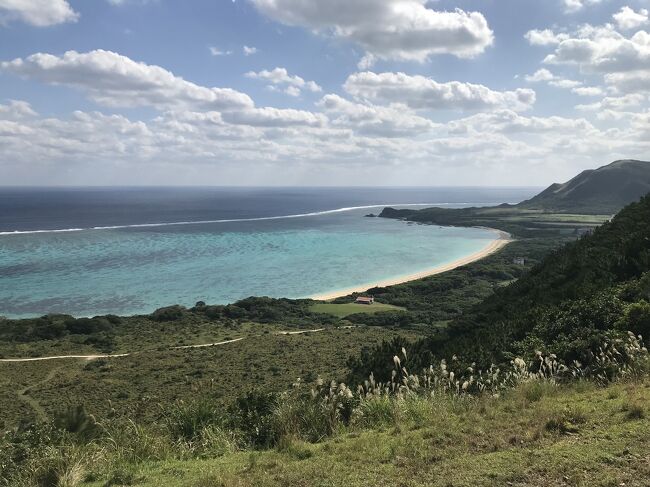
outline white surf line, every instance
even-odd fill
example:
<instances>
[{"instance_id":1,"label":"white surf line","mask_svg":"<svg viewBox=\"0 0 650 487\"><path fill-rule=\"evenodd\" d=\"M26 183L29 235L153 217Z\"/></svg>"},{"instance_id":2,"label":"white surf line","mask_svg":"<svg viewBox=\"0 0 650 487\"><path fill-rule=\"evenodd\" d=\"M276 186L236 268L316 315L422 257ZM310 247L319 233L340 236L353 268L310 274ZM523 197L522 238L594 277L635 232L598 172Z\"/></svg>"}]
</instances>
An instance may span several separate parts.
<instances>
[{"instance_id":1,"label":"white surf line","mask_svg":"<svg viewBox=\"0 0 650 487\"><path fill-rule=\"evenodd\" d=\"M170 348L173 350L185 349L202 348L216 346L223 345L240 341L245 339L247 337L242 337L238 338L219 342L205 344L193 345L178 346Z\"/></svg>"},{"instance_id":2,"label":"white surf line","mask_svg":"<svg viewBox=\"0 0 650 487\"><path fill-rule=\"evenodd\" d=\"M351 207L346 207L330 210L298 214L252 218L232 219L188 221L151 223L105 226L99 226L84 228L54 229L36 230L26 230L4 231L0 232L0 236L49 233L60 233L77 232L97 230L104 230L138 228L152 228L157 227L225 223L248 222L274 220L300 218L325 215L364 209L369 209L383 207L393 207L424 206L429 207L459 205L463 206L468 205L483 205L483 203L392 203L390 204L382 204Z\"/></svg>"}]
</instances>

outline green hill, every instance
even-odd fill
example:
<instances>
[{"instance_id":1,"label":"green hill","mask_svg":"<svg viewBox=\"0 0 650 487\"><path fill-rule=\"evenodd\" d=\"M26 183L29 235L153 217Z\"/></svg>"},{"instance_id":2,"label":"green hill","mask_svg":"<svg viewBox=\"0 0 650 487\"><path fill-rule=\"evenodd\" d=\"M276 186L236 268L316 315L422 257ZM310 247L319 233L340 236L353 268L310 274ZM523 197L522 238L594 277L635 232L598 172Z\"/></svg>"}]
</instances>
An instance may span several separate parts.
<instances>
[{"instance_id":1,"label":"green hill","mask_svg":"<svg viewBox=\"0 0 650 487\"><path fill-rule=\"evenodd\" d=\"M457 318L446 328L410 346L410 357L417 367L425 367L443 357L460 355L468 362L477 361L482 367L493 363L506 363L513 355L532 356L539 350L551 350L567 363L576 360L588 364L594 360L599 344L604 337L631 331L650 337L650 210L650 195L627 206L609 222L597 228L593 232L550 253L528 273L512 284L496 289L494 294ZM377 364L386 363L395 349L404 346L403 342L386 343L378 349L361 357L353 367L355 379L363 377L371 370L377 372ZM385 369L382 378L391 371Z\"/></svg>"},{"instance_id":2,"label":"green hill","mask_svg":"<svg viewBox=\"0 0 650 487\"><path fill-rule=\"evenodd\" d=\"M563 184L556 183L531 199L520 203L517 207L527 209L538 209L549 211L570 212L592 214L615 213L623 207L650 192L650 162L634 160L620 160L594 170L587 170Z\"/></svg>"}]
</instances>

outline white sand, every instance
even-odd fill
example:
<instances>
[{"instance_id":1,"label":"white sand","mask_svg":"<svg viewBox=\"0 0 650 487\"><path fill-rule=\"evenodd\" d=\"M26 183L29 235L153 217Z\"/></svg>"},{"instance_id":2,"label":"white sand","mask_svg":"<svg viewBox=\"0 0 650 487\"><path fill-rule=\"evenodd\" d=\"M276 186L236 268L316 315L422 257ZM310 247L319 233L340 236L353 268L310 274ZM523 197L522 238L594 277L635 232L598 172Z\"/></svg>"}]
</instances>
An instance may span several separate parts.
<instances>
[{"instance_id":1,"label":"white sand","mask_svg":"<svg viewBox=\"0 0 650 487\"><path fill-rule=\"evenodd\" d=\"M498 238L493 241L480 251L449 263L427 270L413 274L388 279L373 283L368 283L351 288L343 289L322 294L310 296L311 299L325 301L349 295L353 293L360 293L374 287L386 287L420 279L452 270L484 258L498 251L512 241L511 237L508 233L494 229L488 229L498 233Z\"/></svg>"}]
</instances>

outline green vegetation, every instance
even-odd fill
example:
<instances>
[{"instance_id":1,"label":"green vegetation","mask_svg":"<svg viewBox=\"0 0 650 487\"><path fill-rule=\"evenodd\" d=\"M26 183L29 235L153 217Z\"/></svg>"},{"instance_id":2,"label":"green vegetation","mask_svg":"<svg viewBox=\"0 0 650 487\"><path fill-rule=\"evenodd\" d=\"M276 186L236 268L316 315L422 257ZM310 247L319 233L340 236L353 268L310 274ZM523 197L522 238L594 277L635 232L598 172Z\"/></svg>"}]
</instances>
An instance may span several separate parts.
<instances>
[{"instance_id":1,"label":"green vegetation","mask_svg":"<svg viewBox=\"0 0 650 487\"><path fill-rule=\"evenodd\" d=\"M564 184L554 184L530 200L521 203L516 207L531 209L542 209L547 211L576 212L591 214L596 213L615 213L628 204L633 202L650 192L650 162L631 160L620 160L598 169L585 171Z\"/></svg>"},{"instance_id":2,"label":"green vegetation","mask_svg":"<svg viewBox=\"0 0 650 487\"><path fill-rule=\"evenodd\" d=\"M311 306L310 310L315 313L330 314L342 318L355 314L363 313L364 315L390 311L395 312L403 311L404 308L378 302L376 302L371 305L366 305L354 303L316 303Z\"/></svg>"},{"instance_id":3,"label":"green vegetation","mask_svg":"<svg viewBox=\"0 0 650 487\"><path fill-rule=\"evenodd\" d=\"M417 338L415 334L383 328L361 326L352 328L330 327L318 332L287 335L279 325L265 325L265 330L254 332L254 326L247 323L240 328L228 328L229 334L222 332L203 343L219 342L223 339L244 338L240 341L209 347L178 349L151 349L123 357L92 360L76 359L61 359L48 361L0 363L0 428L14 426L20 422L54 417L66 408L83 404L88 412L99 417L128 417L147 422L160 420L167 405L204 391L216 403L226 405L249 390L283 391L298 379L312 380L319 374L341 380L347 375L346 359L360 353L363 347L372 348L399 335L410 340Z\"/></svg>"},{"instance_id":4,"label":"green vegetation","mask_svg":"<svg viewBox=\"0 0 650 487\"><path fill-rule=\"evenodd\" d=\"M519 238L532 239L547 239L559 236L566 238L575 238L584 232L606 222L612 214L599 214L591 215L568 213L557 213L534 209L525 209L508 205L502 205L497 207L487 207L451 209L434 207L420 210L384 208L379 216L387 218L396 218L421 223L451 226L485 227L496 228L512 234Z\"/></svg>"},{"instance_id":5,"label":"green vegetation","mask_svg":"<svg viewBox=\"0 0 650 487\"><path fill-rule=\"evenodd\" d=\"M207 485L357 485L392 483L407 477L413 485L467 485L495 485L515 481L520 485L544 485L563 480L573 485L643 485L648 466L643 456L648 446L650 427L646 410L650 392L646 379L650 364L648 352L633 334L623 340L603 341L599 369L563 364L550 355L539 355L529 363L517 358L502 369L464 369L458 361L443 361L419 374L408 374L409 361L404 352L393 359L393 373L389 383L376 382L372 376L354 392L346 384L315 379L308 385L298 380L289 391L279 394L251 392L224 408L200 391L192 398L167 405L160 422L144 424L130 419L96 418L77 406L57 416L55 421L19 428L0 439L0 482L10 486ZM334 460L337 468L324 468Z\"/></svg>"},{"instance_id":6,"label":"green vegetation","mask_svg":"<svg viewBox=\"0 0 650 487\"><path fill-rule=\"evenodd\" d=\"M75 318L57 314L29 320L0 320L0 357L125 354L113 357L0 363L0 486L647 485L650 427L650 358L641 336L650 336L650 195L628 206L610 221L606 213L586 215L575 212L591 200L587 190L604 170L580 176L580 180L545 192L544 203L456 210L384 210L381 215L430 224L483 225L510 232L516 239L498 254L440 275L387 288L369 290L380 302L371 306L353 304L356 294L326 303L311 300L249 298L227 306L166 307L146 316ZM549 191L573 203L565 209L547 199ZM620 174L638 163L616 163L606 170ZM615 200L603 198L598 213ZM610 180L625 185L626 178Z\"/></svg>"},{"instance_id":7,"label":"green vegetation","mask_svg":"<svg viewBox=\"0 0 650 487\"><path fill-rule=\"evenodd\" d=\"M493 362L502 363L515 355L529 357L539 350L551 349L567 362L575 359L591 365L600 340L607 334L620 334L630 330L639 333L647 333L647 304L650 300L650 249L647 244L650 239L650 197L645 197L640 202L629 205L610 222L596 229L594 233L555 250L523 277L510 285L496 289L491 297L468 310L444 328L408 347L418 367L431 363L435 357L448 357L456 353L484 366ZM356 378L364 377L371 370L377 372L377 366L385 361L395 347L404 344L399 340L392 344L385 344L372 352L366 353L352 365ZM384 369L380 374L384 378L388 372Z\"/></svg>"}]
</instances>

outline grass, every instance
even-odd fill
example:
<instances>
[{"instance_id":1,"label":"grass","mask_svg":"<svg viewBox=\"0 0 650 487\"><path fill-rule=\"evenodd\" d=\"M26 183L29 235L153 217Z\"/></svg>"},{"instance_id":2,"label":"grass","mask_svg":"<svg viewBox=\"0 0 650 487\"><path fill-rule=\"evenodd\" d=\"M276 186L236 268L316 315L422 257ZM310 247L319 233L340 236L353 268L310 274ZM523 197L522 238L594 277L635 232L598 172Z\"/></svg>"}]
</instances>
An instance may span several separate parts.
<instances>
[{"instance_id":1,"label":"grass","mask_svg":"<svg viewBox=\"0 0 650 487\"><path fill-rule=\"evenodd\" d=\"M292 335L280 335L275 333L284 328L265 325L266 334L247 334L248 325L226 336L217 330L212 337L205 336L200 340L213 341L226 337L235 338L240 334L247 339L222 346L182 350L150 349L127 357L89 361L74 359L39 362L15 363L0 363L0 426L13 424L20 419L38 419L43 412L50 417L70 406L84 404L90 413L103 417L112 414L150 420L159 417L164 405L204 392L216 400L225 403L253 388L272 391L284 391L297 379L310 380L319 375L341 379L347 374L346 360L366 346L371 347L398 335L416 339L415 333L376 327L330 328L320 332ZM189 335L183 343L197 343ZM27 398L19 394L26 389ZM37 410L29 404L37 404Z\"/></svg>"},{"instance_id":2,"label":"grass","mask_svg":"<svg viewBox=\"0 0 650 487\"><path fill-rule=\"evenodd\" d=\"M382 303L376 302L371 305L367 305L354 303L344 303L340 304L334 303L316 303L311 306L310 310L315 313L320 313L333 315L340 318L359 313L372 314L390 311L404 311L406 308Z\"/></svg>"},{"instance_id":3,"label":"grass","mask_svg":"<svg viewBox=\"0 0 650 487\"><path fill-rule=\"evenodd\" d=\"M372 429L354 429L341 432L330 439L316 444L287 441L271 451L227 453L219 458L144 462L137 467L138 486L188 487L193 486L359 486L482 486L513 485L521 487L548 486L645 486L650 475L650 421L642 414L628 415L630 402L637 409L650 402L650 384L646 381L639 383L618 383L604 387L583 383L560 387L543 387L532 394L529 385L523 385L499 398L485 397L479 398L423 400L405 407L402 414L374 425ZM95 487L106 485L106 477L82 484ZM567 422L572 428L554 428L547 426L554 422Z\"/></svg>"}]
</instances>

